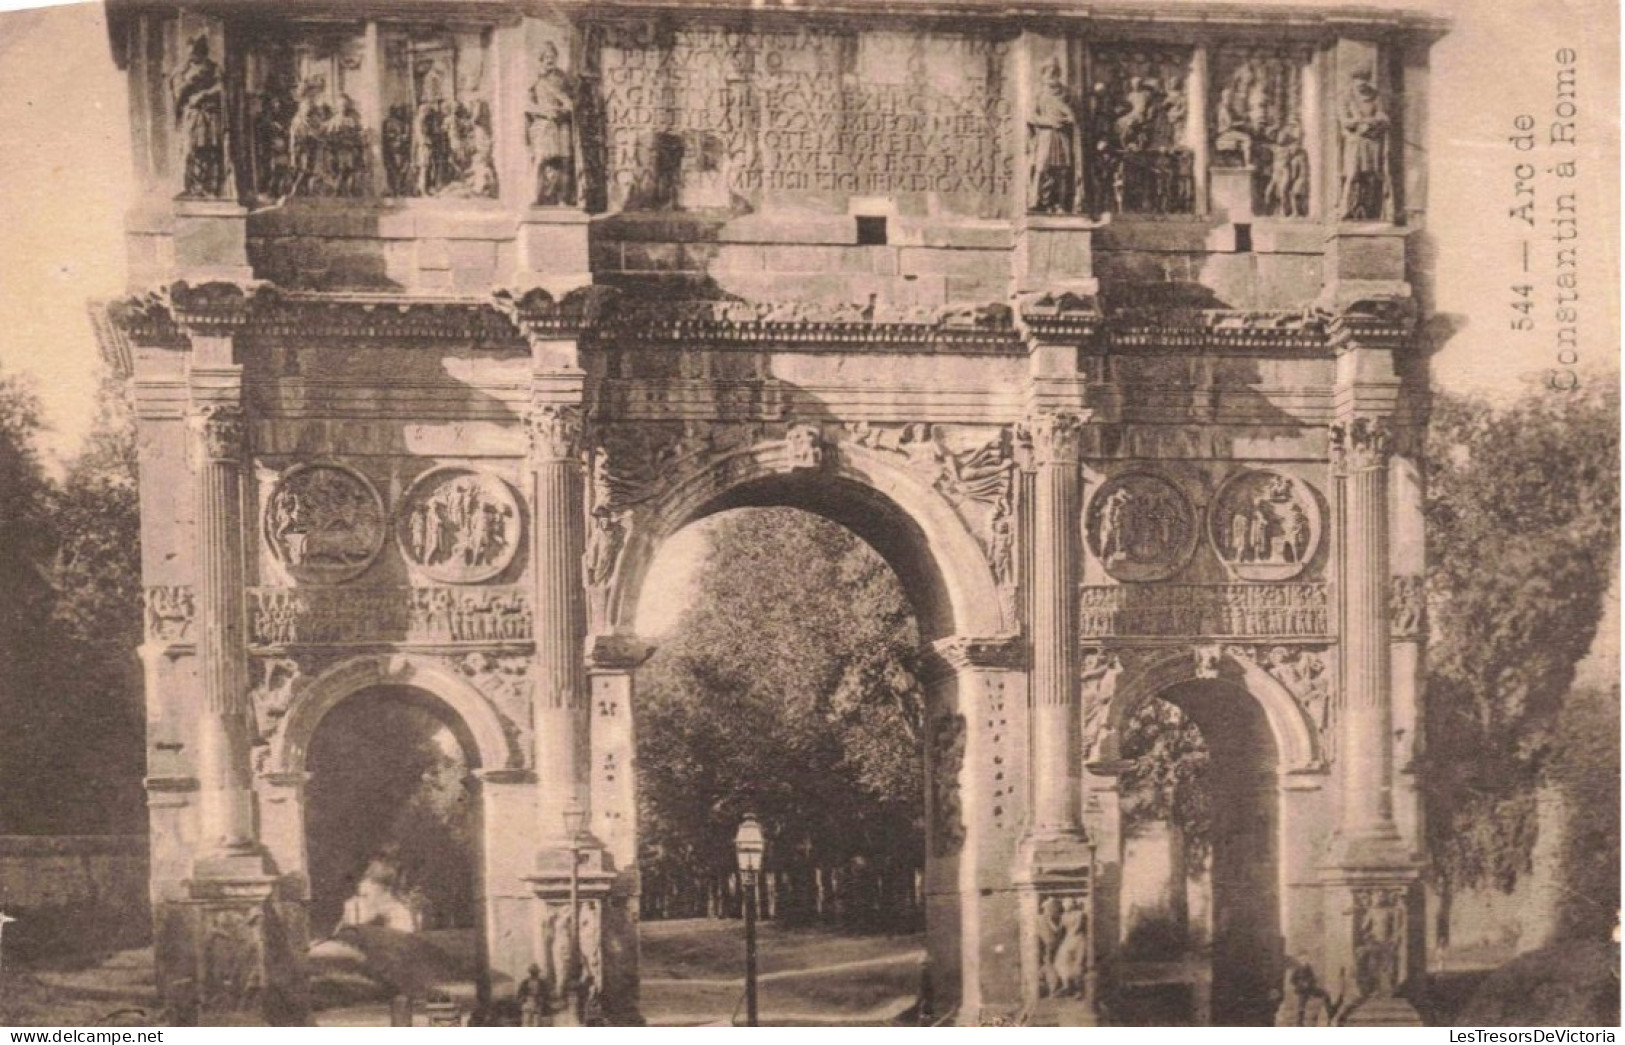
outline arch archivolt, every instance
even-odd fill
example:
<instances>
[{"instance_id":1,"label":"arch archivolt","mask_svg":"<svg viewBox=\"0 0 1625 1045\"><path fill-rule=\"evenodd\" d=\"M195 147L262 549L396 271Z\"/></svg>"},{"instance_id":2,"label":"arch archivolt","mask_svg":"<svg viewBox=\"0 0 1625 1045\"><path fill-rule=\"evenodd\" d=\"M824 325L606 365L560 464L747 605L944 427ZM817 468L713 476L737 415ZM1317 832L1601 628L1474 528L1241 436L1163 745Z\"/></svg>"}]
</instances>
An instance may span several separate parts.
<instances>
[{"instance_id":1,"label":"arch archivolt","mask_svg":"<svg viewBox=\"0 0 1625 1045\"><path fill-rule=\"evenodd\" d=\"M810 510L848 526L885 555L914 597L923 628L938 634L1008 635L1019 629L1015 608L1015 466L1008 429L971 425L962 431L935 425L845 426L791 421L781 426L685 424L663 445L646 431L659 423L637 422L604 426L588 456L585 580L588 589L590 631L602 634L634 631L637 606L648 571L662 543L688 523L724 507L782 505ZM939 589L924 596L920 585Z\"/></svg>"},{"instance_id":2,"label":"arch archivolt","mask_svg":"<svg viewBox=\"0 0 1625 1045\"><path fill-rule=\"evenodd\" d=\"M1129 720L1141 705L1180 684L1201 680L1218 680L1251 697L1262 708L1275 742L1279 772L1292 773L1323 768L1326 756L1324 735L1331 732L1332 673L1324 647L1254 646L1200 644L1178 647L1084 648L1080 661L1086 759L1107 764L1121 759L1120 743Z\"/></svg>"},{"instance_id":3,"label":"arch archivolt","mask_svg":"<svg viewBox=\"0 0 1625 1045\"><path fill-rule=\"evenodd\" d=\"M454 658L398 653L367 654L350 657L309 677L299 675L297 662L280 657L283 669L292 673L285 686L286 701L277 714L269 714L255 702L263 746L257 768L262 775L303 773L310 742L325 715L349 696L376 686L409 686L432 695L452 711L457 720L449 723L482 769L523 768L527 749L529 691L511 693L512 701L487 691L502 683L488 683L480 676L493 674L528 679L528 668L518 671L517 660L529 661L529 655L470 652ZM512 666L498 663L504 659L516 659ZM515 717L522 708L523 720Z\"/></svg>"}]
</instances>

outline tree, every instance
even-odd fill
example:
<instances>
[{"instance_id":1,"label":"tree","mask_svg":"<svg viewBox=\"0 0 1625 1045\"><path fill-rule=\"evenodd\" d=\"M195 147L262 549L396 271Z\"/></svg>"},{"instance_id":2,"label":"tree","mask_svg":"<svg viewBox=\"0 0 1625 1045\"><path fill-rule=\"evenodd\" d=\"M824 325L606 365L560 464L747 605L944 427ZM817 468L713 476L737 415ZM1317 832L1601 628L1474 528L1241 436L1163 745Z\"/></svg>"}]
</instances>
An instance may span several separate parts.
<instances>
[{"instance_id":1,"label":"tree","mask_svg":"<svg viewBox=\"0 0 1625 1045\"><path fill-rule=\"evenodd\" d=\"M1425 713L1426 749L1420 760L1433 869L1444 889L1490 882L1509 890L1528 868L1536 831L1535 792L1559 752L1556 729L1577 668L1596 636L1619 533L1619 413L1614 381L1590 381L1574 394L1530 393L1505 408L1448 393L1437 395L1426 449L1429 564L1427 584L1431 631Z\"/></svg>"},{"instance_id":2,"label":"tree","mask_svg":"<svg viewBox=\"0 0 1625 1045\"><path fill-rule=\"evenodd\" d=\"M912 615L897 580L876 553L844 529L802 512L753 509L720 517L710 533L711 548L693 600L674 632L640 675L637 708L642 829L649 875L656 880L714 880L733 866L732 837L747 805L777 830L769 867L798 871L806 883L811 870L862 864L910 880L923 851L922 697L910 665L918 642Z\"/></svg>"},{"instance_id":3,"label":"tree","mask_svg":"<svg viewBox=\"0 0 1625 1045\"><path fill-rule=\"evenodd\" d=\"M25 378L0 373L0 507L0 639L0 723L0 788L9 798L0 808L0 833L38 831L43 820L37 803L58 786L59 765L54 764L50 716L41 713L54 694L46 649L53 598L46 571L55 545L50 516L51 489L41 462L38 440L44 426L37 396Z\"/></svg>"},{"instance_id":4,"label":"tree","mask_svg":"<svg viewBox=\"0 0 1625 1045\"><path fill-rule=\"evenodd\" d=\"M53 484L43 468L37 441L43 429L37 398L22 379L0 375L0 566L6 598L0 608L0 722L0 786L9 798L0 812L0 833L79 833L142 830L146 819L141 783L145 755L141 673L136 654L142 632L138 510L133 420L123 385L109 375L101 384L99 421L61 482Z\"/></svg>"},{"instance_id":5,"label":"tree","mask_svg":"<svg viewBox=\"0 0 1625 1045\"><path fill-rule=\"evenodd\" d=\"M141 781L145 759L143 681L137 652L143 638L139 503L134 415L127 384L107 371L98 390L98 420L50 500L54 545L49 572L53 600L50 642L55 675L53 708L64 747L56 753L62 768L96 784L95 801L86 802L71 788L54 789L44 813L58 830L101 831L138 831L144 828L145 810Z\"/></svg>"},{"instance_id":6,"label":"tree","mask_svg":"<svg viewBox=\"0 0 1625 1045\"><path fill-rule=\"evenodd\" d=\"M1184 849L1185 871L1193 875L1201 872L1211 851L1210 793L1208 785L1209 751L1200 729L1175 704L1158 698L1144 702L1128 720L1120 753L1130 764L1121 779L1123 827L1130 832L1144 824L1163 821L1179 827Z\"/></svg>"}]
</instances>

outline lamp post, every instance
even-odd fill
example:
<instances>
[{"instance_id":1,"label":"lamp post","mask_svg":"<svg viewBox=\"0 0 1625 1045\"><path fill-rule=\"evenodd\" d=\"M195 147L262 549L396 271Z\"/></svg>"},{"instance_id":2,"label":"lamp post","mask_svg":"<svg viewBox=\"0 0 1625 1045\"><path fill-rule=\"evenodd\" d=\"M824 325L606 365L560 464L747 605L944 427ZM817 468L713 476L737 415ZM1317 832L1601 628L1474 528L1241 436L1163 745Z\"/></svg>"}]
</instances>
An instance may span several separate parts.
<instances>
[{"instance_id":1,"label":"lamp post","mask_svg":"<svg viewBox=\"0 0 1625 1045\"><path fill-rule=\"evenodd\" d=\"M582 1001L581 978L582 957L581 953L579 880L580 858L582 850L581 836L587 817L586 811L578 799L571 799L562 813L571 855L569 885L570 918L569 923L570 942L568 967L564 972L563 995L574 1014L574 1025L580 1026L585 1023Z\"/></svg>"},{"instance_id":2,"label":"lamp post","mask_svg":"<svg viewBox=\"0 0 1625 1045\"><path fill-rule=\"evenodd\" d=\"M746 964L746 992L747 1026L758 1027L756 928L756 885L765 849L765 839L761 826L753 814L745 814L736 835L735 846L742 887L745 894Z\"/></svg>"}]
</instances>

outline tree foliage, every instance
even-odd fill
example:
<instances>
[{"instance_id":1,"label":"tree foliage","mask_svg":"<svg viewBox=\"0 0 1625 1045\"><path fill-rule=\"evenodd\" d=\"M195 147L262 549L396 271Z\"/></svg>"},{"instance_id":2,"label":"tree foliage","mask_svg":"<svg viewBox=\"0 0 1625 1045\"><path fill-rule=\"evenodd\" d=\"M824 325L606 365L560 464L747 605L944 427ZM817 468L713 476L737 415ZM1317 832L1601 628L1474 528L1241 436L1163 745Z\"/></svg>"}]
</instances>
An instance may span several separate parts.
<instances>
[{"instance_id":1,"label":"tree foliage","mask_svg":"<svg viewBox=\"0 0 1625 1045\"><path fill-rule=\"evenodd\" d=\"M468 761L436 714L413 703L409 693L377 688L343 701L328 714L311 743L308 818L313 929L319 935L331 931L370 863L380 859L398 870L397 892L425 900L430 927L473 925L475 831L474 800L467 787Z\"/></svg>"},{"instance_id":2,"label":"tree foliage","mask_svg":"<svg viewBox=\"0 0 1625 1045\"><path fill-rule=\"evenodd\" d=\"M716 520L693 600L660 650L640 673L637 706L641 830L645 845L645 867L657 875L707 877L734 867L732 840L740 816L749 806L772 831L768 867L835 866L855 860L912 871L923 854L922 696L911 666L918 640L911 610L894 575L875 552L841 527L800 511L773 509L731 513Z\"/></svg>"},{"instance_id":3,"label":"tree foliage","mask_svg":"<svg viewBox=\"0 0 1625 1045\"><path fill-rule=\"evenodd\" d=\"M54 547L50 516L51 487L42 464L39 443L43 425L38 397L27 381L14 375L0 375L0 506L0 585L5 593L0 602L0 722L0 785L9 800L0 807L0 831L25 831L36 818L32 801L49 793L46 782L54 772L47 753L53 740L53 716L47 713L52 691L49 657L44 656L50 631L52 596L47 569Z\"/></svg>"},{"instance_id":4,"label":"tree foliage","mask_svg":"<svg viewBox=\"0 0 1625 1045\"><path fill-rule=\"evenodd\" d=\"M38 444L43 428L37 400L21 379L0 376L0 533L0 580L7 594L0 611L0 712L7 726L0 744L0 784L9 798L0 814L0 831L66 833L141 830L143 823L144 720L140 666L136 654L142 632L138 510L133 420L122 384L106 378L99 393L100 416L84 447L58 482L46 475Z\"/></svg>"},{"instance_id":5,"label":"tree foliage","mask_svg":"<svg viewBox=\"0 0 1625 1045\"><path fill-rule=\"evenodd\" d=\"M1426 749L1421 764L1434 869L1448 885L1492 882L1508 890L1527 869L1536 832L1535 791L1559 752L1557 725L1579 664L1596 636L1619 534L1619 419L1617 398L1607 389L1618 382L1591 382L1574 394L1531 393L1506 408L1443 393L1436 398L1426 451L1431 640L1425 705Z\"/></svg>"},{"instance_id":6,"label":"tree foliage","mask_svg":"<svg viewBox=\"0 0 1625 1045\"><path fill-rule=\"evenodd\" d=\"M1178 826L1182 835L1187 873L1195 876L1205 867L1212 845L1210 794L1208 783L1209 750L1200 729L1175 704L1158 698L1144 702L1129 719L1122 743L1122 755L1131 765L1121 778L1123 828L1131 833L1142 825L1160 820Z\"/></svg>"}]
</instances>

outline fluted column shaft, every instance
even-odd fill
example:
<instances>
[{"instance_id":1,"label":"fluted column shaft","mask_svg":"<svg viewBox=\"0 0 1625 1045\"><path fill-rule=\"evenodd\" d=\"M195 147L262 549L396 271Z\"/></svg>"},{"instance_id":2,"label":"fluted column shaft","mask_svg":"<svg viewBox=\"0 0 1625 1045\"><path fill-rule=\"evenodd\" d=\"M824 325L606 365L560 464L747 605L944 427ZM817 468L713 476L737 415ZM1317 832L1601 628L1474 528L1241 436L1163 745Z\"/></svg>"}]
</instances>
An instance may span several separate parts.
<instances>
[{"instance_id":1,"label":"fluted column shaft","mask_svg":"<svg viewBox=\"0 0 1625 1045\"><path fill-rule=\"evenodd\" d=\"M1332 431L1333 464L1343 484L1342 618L1344 699L1341 760L1343 799L1340 833L1347 839L1398 839L1393 816L1392 784L1393 768L1389 649L1388 434L1380 419L1358 418L1335 424Z\"/></svg>"},{"instance_id":2,"label":"fluted column shaft","mask_svg":"<svg viewBox=\"0 0 1625 1045\"><path fill-rule=\"evenodd\" d=\"M241 469L245 446L245 423L240 408L231 404L209 404L195 410L190 419L195 456L196 602L199 630L198 653L204 708L197 727L200 829L204 853L241 852L255 849L252 795L251 735L245 664Z\"/></svg>"},{"instance_id":3,"label":"fluted column shaft","mask_svg":"<svg viewBox=\"0 0 1625 1045\"><path fill-rule=\"evenodd\" d=\"M1030 425L1033 450L1033 525L1034 561L1030 629L1032 645L1031 681L1033 697L1033 829L1036 836L1074 833L1081 829L1081 778L1080 709L1076 681L1076 550L1080 492L1079 457L1080 420L1075 415L1058 413L1039 416Z\"/></svg>"},{"instance_id":4,"label":"fluted column shaft","mask_svg":"<svg viewBox=\"0 0 1625 1045\"><path fill-rule=\"evenodd\" d=\"M533 712L539 838L561 840L565 837L564 812L573 799L583 799L582 782L589 740L583 649L585 610L581 571L583 550L582 479L579 448L581 424L578 410L568 406L540 406L529 417L530 461L534 484L532 554L536 599L536 681Z\"/></svg>"}]
</instances>

